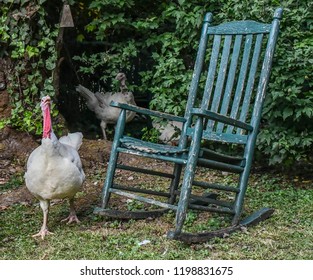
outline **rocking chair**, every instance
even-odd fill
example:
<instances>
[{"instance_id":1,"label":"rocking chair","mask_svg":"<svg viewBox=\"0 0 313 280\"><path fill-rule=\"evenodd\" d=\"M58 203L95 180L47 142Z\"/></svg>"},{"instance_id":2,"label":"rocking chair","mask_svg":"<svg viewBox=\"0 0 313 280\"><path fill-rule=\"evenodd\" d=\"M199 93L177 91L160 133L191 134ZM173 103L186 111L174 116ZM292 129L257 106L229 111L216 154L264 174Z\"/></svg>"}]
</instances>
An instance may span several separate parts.
<instances>
[{"instance_id":1,"label":"rocking chair","mask_svg":"<svg viewBox=\"0 0 313 280\"><path fill-rule=\"evenodd\" d=\"M242 220L243 204L248 182L261 116L262 108L270 75L272 62L283 9L277 8L272 23L267 24L249 20L228 22L218 25L211 25L212 13L205 14L201 36L184 117L180 117L135 106L114 102L110 105L121 109L115 133L102 194L102 205L93 211L98 214L121 219L142 219L159 216L170 210L176 211L175 228L168 232L167 237L189 243L203 242L213 237L222 237L238 229L254 224L271 216L274 210L270 208L264 208ZM177 121L183 124L178 146L148 142L124 135L127 110L170 121ZM183 229L189 209L193 211L202 211L228 214L232 217L230 225L217 230L200 232L185 232ZM154 189L137 186L126 186L114 183L117 169L163 177L170 181L165 191L158 186ZM117 163L121 153L168 162L174 167L172 173ZM228 185L198 180L196 176L197 167L237 174L238 179L235 185ZM155 209L148 209L137 211L126 209L122 210L109 208L111 193L150 205L155 205ZM241 155L232 155L212 149L214 142L225 144L234 151L240 151ZM199 194L199 188L207 191Z\"/></svg>"}]
</instances>

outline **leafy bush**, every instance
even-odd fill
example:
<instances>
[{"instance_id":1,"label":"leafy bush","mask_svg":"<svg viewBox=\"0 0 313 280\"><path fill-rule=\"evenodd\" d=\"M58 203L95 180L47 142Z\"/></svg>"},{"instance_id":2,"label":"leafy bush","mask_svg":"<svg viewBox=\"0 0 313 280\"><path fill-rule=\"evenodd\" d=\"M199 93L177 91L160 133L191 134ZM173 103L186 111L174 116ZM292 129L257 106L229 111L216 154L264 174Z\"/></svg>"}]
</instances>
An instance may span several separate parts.
<instances>
[{"instance_id":1,"label":"leafy bush","mask_svg":"<svg viewBox=\"0 0 313 280\"><path fill-rule=\"evenodd\" d=\"M267 158L270 164L280 164L291 165L296 161L308 161L313 145L313 96L312 92L313 12L312 1L280 0L240 1L228 0L223 1L185 0L168 1L158 0L153 1L135 0L71 0L77 33L76 41L91 47L85 47L83 53L76 53L74 63L85 84L96 90L100 88L111 89L115 74L120 71L125 71L136 97L143 95L151 97L150 108L179 115L183 114L196 51L198 43L201 23L205 12L210 10L214 15L214 24L229 20L252 19L267 22L271 21L274 9L279 6L284 6L284 13L269 86L267 99L264 108L264 116L257 146L259 156ZM39 7L35 28L31 28L31 36L22 35L28 30L20 21L14 36L11 25L1 23L0 32L1 41L7 42L15 36L20 39L13 45L9 45L8 51L13 60L24 54L28 55L30 61L37 63L28 79L33 86L22 90L23 98L19 97L18 89L13 89L15 95L16 113L19 109L25 112L23 121L13 117L18 114L13 112L11 121L25 130L31 130L27 127L32 124L26 121L34 117L32 102L40 89L46 87L52 91L49 75L44 78L36 71L47 66L39 59L51 58L56 54L52 44L54 27L45 24L47 9L44 0L37 0ZM6 7L1 7L0 23L7 22L5 15ZM51 73L53 66L52 62L44 74ZM59 17L54 10L53 17ZM19 1L26 4L30 1Z\"/></svg>"},{"instance_id":2,"label":"leafy bush","mask_svg":"<svg viewBox=\"0 0 313 280\"><path fill-rule=\"evenodd\" d=\"M86 26L87 33L107 43L106 50L99 53L102 58L96 60L102 62L104 80L112 76L112 72L120 70L139 73L140 77L133 89L137 92L150 92L152 96L150 107L164 112L169 112L179 115L183 114L192 71L195 52L198 42L200 25L205 11L212 11L214 15L214 22L218 23L228 19L253 19L267 22L271 21L274 9L279 6L284 6L284 14L268 92L268 96L264 109L264 117L257 147L262 157L267 157L270 164L284 163L289 166L296 161L308 160L313 140L312 117L313 113L312 76L312 51L313 39L312 26L313 11L312 2L307 0L301 1L290 0L284 1L243 1L239 2L231 0L224 1L155 1L149 5L144 1L137 0L129 1L123 0L107 1L93 0L88 8L98 15ZM83 59L94 66L92 59ZM89 66L90 74L94 70ZM85 73L87 68L81 68Z\"/></svg>"},{"instance_id":3,"label":"leafy bush","mask_svg":"<svg viewBox=\"0 0 313 280\"><path fill-rule=\"evenodd\" d=\"M308 160L312 154L313 134L313 124L312 120L313 114L313 73L312 69L313 57L313 5L311 1L294 1L288 0L285 4L284 18L282 22L280 37L275 57L276 57L269 86L268 95L264 110L264 126L261 131L258 144L258 149L270 157L270 164L275 164L283 162L288 165L292 164L296 161Z\"/></svg>"},{"instance_id":4,"label":"leafy bush","mask_svg":"<svg viewBox=\"0 0 313 280\"><path fill-rule=\"evenodd\" d=\"M26 0L15 1L9 0L3 0L5 5L1 5L0 10L0 41L2 52L0 53L1 57L11 61L11 67L6 74L8 82L7 90L10 95L12 109L10 118L6 120L1 120L0 128L5 124L21 130L28 131L35 134L40 134L42 130L41 121L41 112L39 104L40 96L45 95L54 96L53 78L52 74L55 67L56 59L55 40L57 36L58 32L57 28L48 23L45 0L30 1ZM57 110L53 105L53 115L57 116Z\"/></svg>"}]
</instances>

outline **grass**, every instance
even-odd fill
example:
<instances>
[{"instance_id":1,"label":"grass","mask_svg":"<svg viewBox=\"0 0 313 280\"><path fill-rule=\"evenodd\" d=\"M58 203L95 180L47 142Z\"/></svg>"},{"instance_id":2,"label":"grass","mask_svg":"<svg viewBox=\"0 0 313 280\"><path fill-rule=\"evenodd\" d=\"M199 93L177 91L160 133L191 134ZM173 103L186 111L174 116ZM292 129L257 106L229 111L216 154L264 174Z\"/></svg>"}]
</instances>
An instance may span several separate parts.
<instances>
[{"instance_id":1,"label":"grass","mask_svg":"<svg viewBox=\"0 0 313 280\"><path fill-rule=\"evenodd\" d=\"M202 244L187 245L180 242L167 239L166 234L173 224L174 212L153 220L127 221L112 220L99 216L95 216L92 212L94 204L77 212L81 220L81 224L67 225L58 222L68 214L68 203L60 203L53 205L50 212L49 228L55 234L47 236L44 240L31 238L31 235L37 232L41 226L42 214L38 204L30 205L16 204L0 212L0 259L89 259L93 260L102 259L142 260L201 259L277 259L282 260L313 259L313 192L309 184L300 186L294 179L285 178L280 175L260 174L251 175L250 187L247 193L245 205L247 215L260 208L268 206L275 208L275 213L271 218L245 231L238 231L223 239L216 238ZM191 228L200 227L204 225L196 225L198 216L197 212L191 212L187 219L187 227ZM219 225L216 216L212 215L205 223L212 226ZM145 240L151 241L143 246L139 244ZM128 207L137 207L135 204ZM225 180L230 180L226 175ZM83 192L78 196L84 196Z\"/></svg>"}]
</instances>

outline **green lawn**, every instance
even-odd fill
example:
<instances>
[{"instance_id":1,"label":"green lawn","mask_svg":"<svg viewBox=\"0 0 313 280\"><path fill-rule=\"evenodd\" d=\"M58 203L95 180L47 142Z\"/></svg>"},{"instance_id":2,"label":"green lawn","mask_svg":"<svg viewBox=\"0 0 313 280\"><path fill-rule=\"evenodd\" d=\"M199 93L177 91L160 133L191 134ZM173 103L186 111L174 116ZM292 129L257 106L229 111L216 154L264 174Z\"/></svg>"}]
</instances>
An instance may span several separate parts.
<instances>
[{"instance_id":1,"label":"green lawn","mask_svg":"<svg viewBox=\"0 0 313 280\"><path fill-rule=\"evenodd\" d=\"M167 239L166 234L173 224L174 213L167 214L160 218L152 220L128 221L110 220L104 217L96 216L92 213L94 205L87 205L82 209L78 209L78 213L81 223L72 225L61 224L59 221L67 215L68 203L58 203L51 207L49 225L49 229L55 233L47 236L44 240L31 238L31 235L35 233L40 229L42 216L38 203L31 205L15 204L0 212L0 259L116 259L133 260L196 259L286 259L290 260L301 259L313 259L313 192L310 183L300 183L301 179L287 179L279 175L255 174L251 176L250 187L247 193L245 204L245 213L249 214L260 208L269 206L275 208L275 213L271 218L245 231L239 231L223 239L216 238L202 244L187 245L180 242ZM188 216L188 227L195 227L198 215L195 211ZM138 244L146 239L150 241L144 245ZM213 215L209 222L213 223L217 218ZM83 192L78 196L84 196Z\"/></svg>"}]
</instances>

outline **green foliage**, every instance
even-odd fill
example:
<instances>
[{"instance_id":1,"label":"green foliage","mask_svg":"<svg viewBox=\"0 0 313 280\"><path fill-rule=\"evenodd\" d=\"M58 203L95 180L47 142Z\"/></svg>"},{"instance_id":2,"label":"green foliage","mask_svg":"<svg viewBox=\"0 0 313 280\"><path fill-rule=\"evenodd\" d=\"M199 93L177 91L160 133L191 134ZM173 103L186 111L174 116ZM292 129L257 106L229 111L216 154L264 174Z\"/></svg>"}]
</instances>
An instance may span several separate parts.
<instances>
[{"instance_id":1,"label":"green foliage","mask_svg":"<svg viewBox=\"0 0 313 280\"><path fill-rule=\"evenodd\" d=\"M11 117L9 119L2 121L1 127L5 125L9 125L18 129L36 134L40 134L42 130L41 119L41 111L39 106L40 96L45 95L55 96L52 74L55 67L56 59L55 40L57 36L58 29L47 22L47 12L44 5L45 0L29 1L11 1L7 0L0 8L0 41L4 51L1 53L4 59L11 60L13 66L10 72L7 73L8 85L7 89L10 95L12 107ZM54 105L53 110L54 116L58 113Z\"/></svg>"},{"instance_id":2,"label":"green foliage","mask_svg":"<svg viewBox=\"0 0 313 280\"><path fill-rule=\"evenodd\" d=\"M276 53L276 59L274 63L268 97L265 104L264 125L261 131L257 148L270 157L270 163L275 164L283 162L287 165L291 165L296 161L305 161L310 159L313 141L313 124L312 120L313 114L313 74L312 67L313 59L312 55L313 51L313 5L311 1L284 1L285 9L278 46Z\"/></svg>"},{"instance_id":3,"label":"green foliage","mask_svg":"<svg viewBox=\"0 0 313 280\"><path fill-rule=\"evenodd\" d=\"M139 74L139 80L132 89L140 93L151 93L153 98L150 104L151 108L179 115L183 115L192 69L193 56L197 43L197 37L206 5L195 5L186 1L179 1L179 4L161 1L150 3L141 0L133 1L118 0L112 1L99 1L92 1L88 7L90 13L94 14L93 18L85 27L85 34L78 34L80 39L90 37L104 42L105 50L95 54L86 52L80 56L73 58L81 63L80 72L92 76L96 71L101 71L101 79L106 83L117 72L121 70L128 72L131 79L134 74Z\"/></svg>"},{"instance_id":4,"label":"green foliage","mask_svg":"<svg viewBox=\"0 0 313 280\"><path fill-rule=\"evenodd\" d=\"M189 83L191 78L196 50L198 44L201 22L206 11L214 12L214 24L229 20L252 19L267 22L271 21L274 9L279 6L285 8L269 86L268 95L264 108L262 127L258 140L257 149L263 163L265 156L270 164L283 164L290 166L295 162L307 162L312 154L313 138L313 96L312 92L313 12L312 1L282 0L241 1L227 0L223 1L185 0L172 1L116 0L71 0L70 4L75 20L77 43L91 47L84 48L83 53L75 53L74 63L84 83L92 89L97 90L101 87L109 91L116 85L114 79L117 72L124 71L127 75L131 90L135 93L135 97L142 96L152 97L149 105L153 109L180 115L184 113ZM59 11L51 11L46 0L28 1L7 1L0 8L0 40L5 49L0 52L1 56L9 55L14 62L14 70L10 75L10 92L14 106L9 123L21 129L40 133L39 110L35 105L41 92L53 95L52 74L56 60L55 41L57 28L47 18L48 12L58 21ZM28 18L29 6L38 8L32 16ZM26 87L21 81L23 77L27 77ZM4 125L2 120L0 128ZM22 118L17 116L23 114Z\"/></svg>"},{"instance_id":5,"label":"green foliage","mask_svg":"<svg viewBox=\"0 0 313 280\"><path fill-rule=\"evenodd\" d=\"M151 142L156 143L160 142L159 141L160 131L154 128L148 129L150 128L146 127L142 129L143 134L142 136L142 140Z\"/></svg>"},{"instance_id":6,"label":"green foliage","mask_svg":"<svg viewBox=\"0 0 313 280\"><path fill-rule=\"evenodd\" d=\"M313 48L312 25L313 11L312 2L307 0L303 1L288 0L284 1L273 0L251 1L192 1L155 1L151 4L141 0L128 1L124 0L107 1L93 0L88 7L88 11L94 15L85 26L85 32L81 38L93 38L104 42L105 50L98 53L85 53L75 59L81 64L80 72L91 75L96 72L101 72L103 81L108 81L117 71L122 70L129 73L128 77L134 77L134 73L139 73L139 78L135 79L133 89L137 93L150 93L152 97L150 108L179 115L183 115L197 45L199 38L199 31L204 13L211 10L214 14L214 22L218 23L228 19L237 20L248 18L267 22L271 21L274 9L279 6L285 8L268 92L268 96L264 109L263 125L257 146L260 156L268 158L270 164L283 163L290 166L296 161L308 160L313 143L312 127L313 107L312 80L312 54Z\"/></svg>"}]
</instances>

